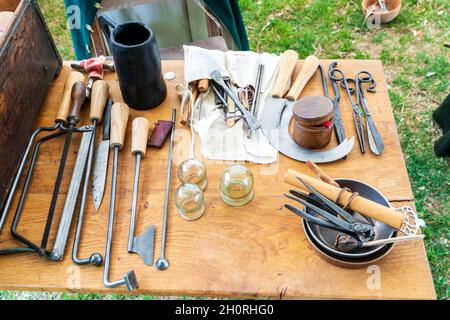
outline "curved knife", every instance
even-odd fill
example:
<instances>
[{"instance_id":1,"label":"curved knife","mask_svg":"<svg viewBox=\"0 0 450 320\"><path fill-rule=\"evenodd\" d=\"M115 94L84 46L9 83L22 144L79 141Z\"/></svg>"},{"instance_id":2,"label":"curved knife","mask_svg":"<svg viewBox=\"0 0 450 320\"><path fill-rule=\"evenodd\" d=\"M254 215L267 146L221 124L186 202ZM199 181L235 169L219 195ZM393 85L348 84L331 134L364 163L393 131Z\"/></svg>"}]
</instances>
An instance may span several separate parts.
<instances>
[{"instance_id":1,"label":"curved knife","mask_svg":"<svg viewBox=\"0 0 450 320\"><path fill-rule=\"evenodd\" d=\"M113 102L111 99L109 99L105 108L105 112L103 125L103 129L102 140L97 147L95 157L93 169L92 186L92 195L95 209L98 211L102 201L105 188L109 154L110 127L111 109Z\"/></svg>"}]
</instances>

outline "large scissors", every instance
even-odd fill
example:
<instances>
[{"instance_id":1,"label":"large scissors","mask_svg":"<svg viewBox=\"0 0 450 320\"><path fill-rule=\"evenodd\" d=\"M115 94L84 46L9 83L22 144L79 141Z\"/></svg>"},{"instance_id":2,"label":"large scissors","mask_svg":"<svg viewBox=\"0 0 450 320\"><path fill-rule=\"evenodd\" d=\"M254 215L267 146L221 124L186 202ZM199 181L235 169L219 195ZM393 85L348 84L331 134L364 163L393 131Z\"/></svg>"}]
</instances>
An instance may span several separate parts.
<instances>
[{"instance_id":1,"label":"large scissors","mask_svg":"<svg viewBox=\"0 0 450 320\"><path fill-rule=\"evenodd\" d=\"M381 155L384 150L384 143L371 115L369 110L367 101L365 97L364 89L363 84L368 83L369 84L366 89L369 92L375 93L376 83L371 73L367 71L361 71L357 73L355 78L357 94L357 102L363 109L366 121L366 126L370 150L377 155Z\"/></svg>"},{"instance_id":2,"label":"large scissors","mask_svg":"<svg viewBox=\"0 0 450 320\"><path fill-rule=\"evenodd\" d=\"M353 118L361 153L365 154L365 143L364 130L363 115L359 106L359 98L358 94L359 90L357 89L359 81L351 78L346 78L342 70L336 68L337 62L333 68L329 70L329 77L332 81L341 82L341 86L345 89L353 112ZM355 82L355 88L349 88L349 82ZM352 98L352 93L356 94L355 95L355 99Z\"/></svg>"}]
</instances>

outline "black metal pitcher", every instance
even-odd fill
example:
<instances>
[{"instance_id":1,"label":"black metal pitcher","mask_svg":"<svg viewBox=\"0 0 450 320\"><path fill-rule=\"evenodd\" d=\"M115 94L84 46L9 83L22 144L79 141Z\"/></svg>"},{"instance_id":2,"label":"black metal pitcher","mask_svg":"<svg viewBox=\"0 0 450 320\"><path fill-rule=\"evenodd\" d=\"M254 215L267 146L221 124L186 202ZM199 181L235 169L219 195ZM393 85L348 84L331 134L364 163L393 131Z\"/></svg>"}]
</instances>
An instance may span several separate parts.
<instances>
[{"instance_id":1,"label":"black metal pitcher","mask_svg":"<svg viewBox=\"0 0 450 320\"><path fill-rule=\"evenodd\" d=\"M158 44L151 28L142 22L129 22L118 25L105 15L99 15L99 21L103 30L111 37L109 42L112 53L119 81L120 88L124 102L131 108L142 110L150 109L154 108L163 102L167 95L167 88L161 72L161 61ZM114 28L110 34L108 26Z\"/></svg>"}]
</instances>

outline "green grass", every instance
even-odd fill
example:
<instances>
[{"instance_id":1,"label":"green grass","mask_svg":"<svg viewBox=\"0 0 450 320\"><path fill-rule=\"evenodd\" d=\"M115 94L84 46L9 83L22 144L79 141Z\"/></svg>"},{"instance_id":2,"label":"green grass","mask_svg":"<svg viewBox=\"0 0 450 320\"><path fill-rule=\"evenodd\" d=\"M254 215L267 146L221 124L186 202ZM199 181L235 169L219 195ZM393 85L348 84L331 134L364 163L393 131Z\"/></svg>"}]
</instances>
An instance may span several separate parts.
<instances>
[{"instance_id":1,"label":"green grass","mask_svg":"<svg viewBox=\"0 0 450 320\"><path fill-rule=\"evenodd\" d=\"M434 157L433 143L441 133L432 124L431 113L449 92L449 49L443 47L450 37L450 5L448 0L403 0L402 12L394 21L380 29L369 30L364 24L359 1L338 0L334 1L324 0L280 0L276 1L262 0L241 0L240 5L249 36L252 50L279 53L287 49L295 49L302 58L314 53L320 58L382 59L389 85L389 92L411 183L415 197L417 210L427 222L425 243L437 293L439 299L449 299L449 238L450 184L449 161ZM74 59L69 33L66 27L62 0L39 0L63 59ZM120 295L100 295L0 292L0 299L34 298L63 299L124 299L129 297ZM149 300L154 297L141 297Z\"/></svg>"}]
</instances>

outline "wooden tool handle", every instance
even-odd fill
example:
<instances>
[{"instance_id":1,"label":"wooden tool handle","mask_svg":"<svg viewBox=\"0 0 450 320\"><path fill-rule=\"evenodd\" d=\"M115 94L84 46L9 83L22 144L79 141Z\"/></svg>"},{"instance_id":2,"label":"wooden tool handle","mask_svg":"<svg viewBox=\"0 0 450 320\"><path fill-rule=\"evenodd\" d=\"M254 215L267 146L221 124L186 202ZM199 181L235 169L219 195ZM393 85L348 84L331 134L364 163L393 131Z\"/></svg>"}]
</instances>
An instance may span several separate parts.
<instances>
[{"instance_id":1,"label":"wooden tool handle","mask_svg":"<svg viewBox=\"0 0 450 320\"><path fill-rule=\"evenodd\" d=\"M361 196L356 196L351 202L349 208L366 216L380 221L394 228L399 229L402 227L403 221L403 214L390 208L372 201ZM332 201L336 201L335 200L342 189L334 186L299 172L289 169L285 178L285 182L289 184L309 192L309 190L296 177L300 177L309 184L316 190ZM352 193L347 191L344 191L339 199L339 203L342 207L347 204Z\"/></svg>"},{"instance_id":2,"label":"wooden tool handle","mask_svg":"<svg viewBox=\"0 0 450 320\"><path fill-rule=\"evenodd\" d=\"M296 64L292 74L291 77L291 83L294 83L295 80L299 74L300 73L303 62L300 60L298 60Z\"/></svg>"},{"instance_id":3,"label":"wooden tool handle","mask_svg":"<svg viewBox=\"0 0 450 320\"><path fill-rule=\"evenodd\" d=\"M209 79L201 79L200 81L199 79L198 85L198 89L200 93L204 93L208 91L209 85Z\"/></svg>"},{"instance_id":4,"label":"wooden tool handle","mask_svg":"<svg viewBox=\"0 0 450 320\"><path fill-rule=\"evenodd\" d=\"M274 84L272 88L272 96L281 98L289 88L289 85L291 80L291 76L298 60L298 55L296 51L290 50L286 50L282 55L280 59L277 76Z\"/></svg>"},{"instance_id":5,"label":"wooden tool handle","mask_svg":"<svg viewBox=\"0 0 450 320\"><path fill-rule=\"evenodd\" d=\"M134 155L140 152L143 158L146 152L147 143L150 124L147 119L142 117L138 117L133 120L132 125L132 154Z\"/></svg>"},{"instance_id":6,"label":"wooden tool handle","mask_svg":"<svg viewBox=\"0 0 450 320\"><path fill-rule=\"evenodd\" d=\"M334 186L339 187L339 184L333 179L328 175L313 162L309 160L306 163L306 164L311 171L315 174L318 179L323 181Z\"/></svg>"},{"instance_id":7,"label":"wooden tool handle","mask_svg":"<svg viewBox=\"0 0 450 320\"><path fill-rule=\"evenodd\" d=\"M107 82L103 80L96 80L93 85L91 95L90 120L93 122L95 119L99 124L102 120L104 110L109 94L109 86Z\"/></svg>"},{"instance_id":8,"label":"wooden tool handle","mask_svg":"<svg viewBox=\"0 0 450 320\"><path fill-rule=\"evenodd\" d=\"M290 100L297 100L299 97L302 91L319 66L319 60L314 56L308 56L305 60L299 73L291 87L286 96Z\"/></svg>"},{"instance_id":9,"label":"wooden tool handle","mask_svg":"<svg viewBox=\"0 0 450 320\"><path fill-rule=\"evenodd\" d=\"M79 116L81 108L84 103L86 96L86 89L84 83L80 81L77 81L73 86L72 88L71 95L72 106L70 112L70 113L67 118L68 122L71 124L76 125L79 121Z\"/></svg>"},{"instance_id":10,"label":"wooden tool handle","mask_svg":"<svg viewBox=\"0 0 450 320\"><path fill-rule=\"evenodd\" d=\"M128 119L129 114L129 110L128 106L123 103L117 102L113 104L111 111L111 122L110 143L110 147L114 147L118 146L120 151L123 147L125 135Z\"/></svg>"},{"instance_id":11,"label":"wooden tool handle","mask_svg":"<svg viewBox=\"0 0 450 320\"><path fill-rule=\"evenodd\" d=\"M71 103L71 94L72 88L75 83L79 81L83 83L85 82L85 77L81 72L73 71L69 73L64 86L61 102L55 121L58 122L66 122L70 107Z\"/></svg>"}]
</instances>

